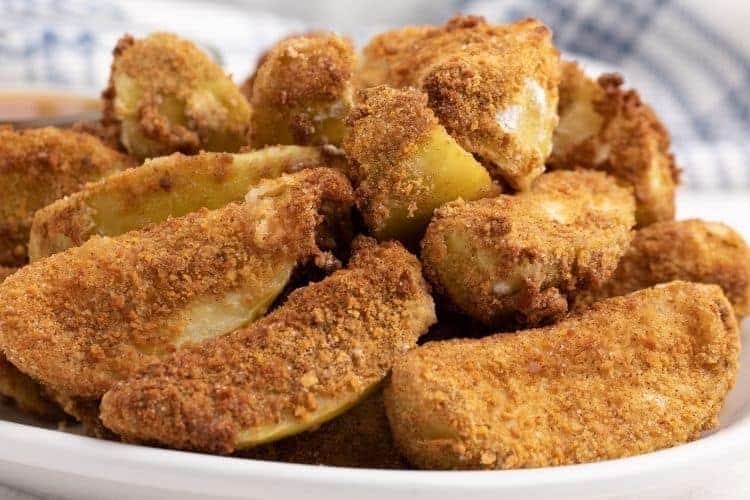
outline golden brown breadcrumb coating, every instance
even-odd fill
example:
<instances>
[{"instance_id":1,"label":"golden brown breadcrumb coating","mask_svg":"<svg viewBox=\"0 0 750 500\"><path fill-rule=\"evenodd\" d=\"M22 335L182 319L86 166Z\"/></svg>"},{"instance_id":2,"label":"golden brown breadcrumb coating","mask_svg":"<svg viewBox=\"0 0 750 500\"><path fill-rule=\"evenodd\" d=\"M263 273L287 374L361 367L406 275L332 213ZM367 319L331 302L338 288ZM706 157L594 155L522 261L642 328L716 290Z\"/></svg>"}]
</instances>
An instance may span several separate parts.
<instances>
[{"instance_id":1,"label":"golden brown breadcrumb coating","mask_svg":"<svg viewBox=\"0 0 750 500\"><path fill-rule=\"evenodd\" d=\"M383 400L382 391L378 391L345 413L324 424L320 428L301 433L283 440L252 448L240 454L244 457L256 459L316 465L378 469L405 469L410 467L395 446L386 414Z\"/></svg>"},{"instance_id":2,"label":"golden brown breadcrumb coating","mask_svg":"<svg viewBox=\"0 0 750 500\"><path fill-rule=\"evenodd\" d=\"M552 133L558 122L559 53L552 43L552 33L547 27L535 20L525 20L506 27L508 33L483 45L469 47L435 65L424 76L422 86L429 96L429 104L448 131L466 149L482 158L494 176L505 181L516 189L528 189L533 180L544 171L544 164L552 149Z\"/></svg>"},{"instance_id":3,"label":"golden brown breadcrumb coating","mask_svg":"<svg viewBox=\"0 0 750 500\"><path fill-rule=\"evenodd\" d=\"M116 382L169 353L183 343L222 334L235 329L260 316L282 290L296 264L314 259L319 266L332 267L336 260L320 248L318 242L327 243L330 237L317 231L324 222L323 214L343 218L354 200L352 190L344 175L323 167L264 181L248 192L245 203L233 203L215 211L203 210L117 237L93 237L84 244L26 266L7 279L0 287L0 346L14 366L56 391L71 396L92 399L99 397Z\"/></svg>"},{"instance_id":4,"label":"golden brown breadcrumb coating","mask_svg":"<svg viewBox=\"0 0 750 500\"><path fill-rule=\"evenodd\" d=\"M96 120L79 121L71 125L70 130L81 133L91 135L101 140L103 144L115 150L127 153L120 140L120 130L117 123L110 122L104 123L100 117Z\"/></svg>"},{"instance_id":5,"label":"golden brown breadcrumb coating","mask_svg":"<svg viewBox=\"0 0 750 500\"><path fill-rule=\"evenodd\" d=\"M253 109L252 120L252 142L255 147L277 144L298 144L303 145L340 144L343 134L343 121L350 109L352 98L352 76L354 65L354 49L349 41L334 34L319 32L306 35L287 38L281 41L265 55L254 77L251 101Z\"/></svg>"},{"instance_id":6,"label":"golden brown breadcrumb coating","mask_svg":"<svg viewBox=\"0 0 750 500\"><path fill-rule=\"evenodd\" d=\"M352 162L353 177L359 182L356 194L357 204L369 229L379 238L418 239L429 221L435 208L458 198L473 200L497 193L499 189L493 183L486 169L456 143L446 132L427 105L426 95L414 89L394 89L383 85L359 91L356 106L348 117L343 147Z\"/></svg>"},{"instance_id":7,"label":"golden brown breadcrumb coating","mask_svg":"<svg viewBox=\"0 0 750 500\"><path fill-rule=\"evenodd\" d=\"M666 221L658 222L637 231L628 250L621 259L613 276L603 287L576 298L576 308L585 307L593 301L608 297L622 295L658 284L678 280L720 285L739 318L750 313L750 249L742 237L730 227L720 223L692 219L680 221Z\"/></svg>"},{"instance_id":8,"label":"golden brown breadcrumb coating","mask_svg":"<svg viewBox=\"0 0 750 500\"><path fill-rule=\"evenodd\" d=\"M384 84L397 88L412 86L416 85L416 80L412 73L417 65L406 65L407 58L415 53L414 48L423 44L425 40L440 34L440 28L433 26L405 26L405 27L381 33L373 37L363 49L354 76L355 88L362 89ZM423 56L436 55L421 51Z\"/></svg>"},{"instance_id":9,"label":"golden brown breadcrumb coating","mask_svg":"<svg viewBox=\"0 0 750 500\"><path fill-rule=\"evenodd\" d=\"M361 62L357 68L357 80L361 88L383 84L396 88L411 87L419 88L427 71L444 59L458 54L462 51L476 47L488 47L491 42L496 42L506 36L513 25L500 25L488 23L482 16L457 15L449 19L444 26L408 26L376 35L363 49ZM519 25L528 22L533 24L533 20L519 21Z\"/></svg>"},{"instance_id":10,"label":"golden brown breadcrumb coating","mask_svg":"<svg viewBox=\"0 0 750 500\"><path fill-rule=\"evenodd\" d=\"M530 191L471 202L456 201L437 210L422 242L422 258L427 276L441 294L449 299L463 312L487 324L498 326L504 322L514 321L519 325L535 326L560 318L567 312L569 299L576 293L601 285L609 279L630 242L634 218L634 204L631 190L618 186L610 177L600 172L579 170L551 172L540 177Z\"/></svg>"},{"instance_id":11,"label":"golden brown breadcrumb coating","mask_svg":"<svg viewBox=\"0 0 750 500\"><path fill-rule=\"evenodd\" d=\"M615 74L604 74L595 81L587 77L575 62L563 62L559 107L560 124L555 131L553 149L547 165L553 168L595 168L604 171L633 186L637 205L636 217L638 226L645 226L656 221L673 219L675 214L675 191L679 181L679 172L670 149L670 135L650 106L642 102L636 90L623 90L623 78Z\"/></svg>"},{"instance_id":12,"label":"golden brown breadcrumb coating","mask_svg":"<svg viewBox=\"0 0 750 500\"><path fill-rule=\"evenodd\" d=\"M414 86L423 90L429 95L429 105L450 134L468 151L481 157L493 175L517 189L526 189L544 169L544 162L551 150L552 132L557 123L558 84L560 79L559 54L552 43L551 31L537 20L528 19L505 25L494 25L477 16L456 16L440 28L410 27L377 36L364 50L364 61L359 70L358 81L365 81L369 84L383 83L396 87Z\"/></svg>"},{"instance_id":13,"label":"golden brown breadcrumb coating","mask_svg":"<svg viewBox=\"0 0 750 500\"><path fill-rule=\"evenodd\" d=\"M6 358L0 351L0 399L7 398L13 401L20 410L50 419L59 418L62 414L59 409L43 395L42 388L29 377L19 371ZM8 276L14 273L17 269L0 267L0 284Z\"/></svg>"},{"instance_id":14,"label":"golden brown breadcrumb coating","mask_svg":"<svg viewBox=\"0 0 750 500\"><path fill-rule=\"evenodd\" d=\"M247 101L228 75L205 53L191 42L168 33L155 33L138 40L127 34L119 40L114 50L109 86L104 92L104 125L117 124L121 143L130 153L141 159L179 152L194 154L201 150L225 152L235 152L248 143L250 120L250 108Z\"/></svg>"},{"instance_id":15,"label":"golden brown breadcrumb coating","mask_svg":"<svg viewBox=\"0 0 750 500\"><path fill-rule=\"evenodd\" d=\"M202 152L191 157L176 153L169 156L148 160L140 168L128 170L87 185L83 189L40 210L35 215L30 234L29 257L32 262L41 258L82 244L94 235L117 236L131 230L140 229L151 223L158 223L170 217L179 217L201 208L215 209L242 199L250 188L263 180L309 168L330 167L345 171L346 160L342 155L319 148L292 146L278 146L240 154Z\"/></svg>"},{"instance_id":16,"label":"golden brown breadcrumb coating","mask_svg":"<svg viewBox=\"0 0 750 500\"><path fill-rule=\"evenodd\" d=\"M718 425L717 415L737 375L740 345L739 330L730 305L718 286L677 282L596 303L590 311L549 327L480 339L428 343L406 354L395 363L385 403L396 441L414 466L432 469L515 469L591 462L640 454L691 441Z\"/></svg>"},{"instance_id":17,"label":"golden brown breadcrumb coating","mask_svg":"<svg viewBox=\"0 0 750 500\"><path fill-rule=\"evenodd\" d=\"M249 327L180 350L162 363L152 365L135 378L117 385L103 397L101 417L107 427L129 440L156 442L176 448L226 453L279 439L320 424L343 412L377 388L397 356L415 346L418 338L435 320L434 305L421 274L419 261L394 241L378 245L372 239L360 238L355 243L355 253L347 269L336 272L322 281L294 291L282 306Z\"/></svg>"},{"instance_id":18,"label":"golden brown breadcrumb coating","mask_svg":"<svg viewBox=\"0 0 750 500\"><path fill-rule=\"evenodd\" d=\"M0 266L20 266L26 262L30 227L35 211L58 199L81 188L85 183L96 180L133 165L132 159L107 147L90 135L48 127L15 131L11 128L0 126L0 184L2 191L0 198Z\"/></svg>"},{"instance_id":19,"label":"golden brown breadcrumb coating","mask_svg":"<svg viewBox=\"0 0 750 500\"><path fill-rule=\"evenodd\" d=\"M332 33L324 30L311 30L306 32L301 32L291 33L281 38L272 46L260 54L258 58L253 71L240 86L240 90L249 102L251 103L254 84L259 68L265 63L275 46L290 39L304 36L305 37L316 37L314 36L328 37L332 35Z\"/></svg>"}]
</instances>

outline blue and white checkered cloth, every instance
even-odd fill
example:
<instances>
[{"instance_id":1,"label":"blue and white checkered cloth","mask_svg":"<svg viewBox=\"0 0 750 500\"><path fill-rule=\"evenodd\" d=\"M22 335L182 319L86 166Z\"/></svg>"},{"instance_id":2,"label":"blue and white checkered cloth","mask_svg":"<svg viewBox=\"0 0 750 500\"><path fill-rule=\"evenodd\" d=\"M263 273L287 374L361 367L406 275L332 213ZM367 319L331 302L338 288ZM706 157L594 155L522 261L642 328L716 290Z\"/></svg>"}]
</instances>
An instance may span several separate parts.
<instances>
[{"instance_id":1,"label":"blue and white checkered cloth","mask_svg":"<svg viewBox=\"0 0 750 500\"><path fill-rule=\"evenodd\" d=\"M519 0L510 2L484 1L466 2L466 9L481 14L494 21L507 21L527 16L538 17L553 29L557 45L563 50L606 63L624 74L628 83L639 89L646 101L652 104L666 123L672 135L678 162L684 169L684 180L688 186L697 189L750 189L750 183L750 56L750 31L732 39L729 29L701 15L699 2L680 2L672 0L612 0L590 1L562 0ZM746 22L750 13L746 1L735 6L744 12ZM727 18L743 13L727 10L719 14Z\"/></svg>"},{"instance_id":2,"label":"blue and white checkered cloth","mask_svg":"<svg viewBox=\"0 0 750 500\"><path fill-rule=\"evenodd\" d=\"M750 98L750 31L744 32L750 13L748 0L609 0L446 0L451 11L482 14L492 21L504 22L527 16L539 17L553 29L558 46L567 54L579 54L621 72L663 118L672 134L678 163L683 167L686 186L695 189L750 189ZM283 17L226 3L114 0L0 0L0 88L35 85L65 87L95 92L105 85L112 46L125 30L137 35L160 29L174 31L195 41L217 54L228 69L240 79L249 73L259 52L286 33L311 28L291 13ZM363 18L361 31L352 35L362 44L374 29ZM388 8L388 2L376 6L369 3L365 12Z\"/></svg>"}]
</instances>

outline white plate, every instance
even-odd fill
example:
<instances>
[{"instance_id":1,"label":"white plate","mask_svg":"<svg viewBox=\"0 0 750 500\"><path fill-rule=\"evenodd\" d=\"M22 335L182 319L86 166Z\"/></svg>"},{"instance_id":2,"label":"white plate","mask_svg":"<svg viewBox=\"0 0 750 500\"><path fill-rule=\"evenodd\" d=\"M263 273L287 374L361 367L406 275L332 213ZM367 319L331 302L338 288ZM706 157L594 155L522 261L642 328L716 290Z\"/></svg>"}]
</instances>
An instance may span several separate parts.
<instances>
[{"instance_id":1,"label":"white plate","mask_svg":"<svg viewBox=\"0 0 750 500\"><path fill-rule=\"evenodd\" d=\"M0 421L0 482L26 490L57 497L84 499L221 498L334 500L369 499L407 500L432 499L534 499L575 500L626 498L685 498L689 492L712 482L723 480L727 465L748 457L750 446L750 350L742 350L742 366L737 384L721 414L721 428L692 443L670 449L635 457L592 464L542 469L488 472L379 471L297 465L203 455L113 443L48 429L8 409L0 409L0 417L16 421ZM700 195L687 193L680 198L681 217L699 216L708 219L725 221L750 237L750 224L746 215L750 210L750 198L745 194ZM743 343L750 340L750 322L744 322Z\"/></svg>"}]
</instances>

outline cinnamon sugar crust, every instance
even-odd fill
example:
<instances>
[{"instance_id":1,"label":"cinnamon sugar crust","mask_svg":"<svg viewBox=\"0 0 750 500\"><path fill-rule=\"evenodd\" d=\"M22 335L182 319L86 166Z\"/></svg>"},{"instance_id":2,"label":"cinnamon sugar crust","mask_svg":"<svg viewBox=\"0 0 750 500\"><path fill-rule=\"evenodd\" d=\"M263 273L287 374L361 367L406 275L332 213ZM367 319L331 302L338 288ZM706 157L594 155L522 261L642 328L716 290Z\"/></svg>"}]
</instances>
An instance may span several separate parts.
<instances>
[{"instance_id":1,"label":"cinnamon sugar crust","mask_svg":"<svg viewBox=\"0 0 750 500\"><path fill-rule=\"evenodd\" d=\"M59 408L44 395L42 387L29 377L22 373L6 359L0 351L0 400L6 398L12 401L22 411L50 420L61 417L62 413ZM14 273L18 269L0 267L0 284L8 276Z\"/></svg>"},{"instance_id":2,"label":"cinnamon sugar crust","mask_svg":"<svg viewBox=\"0 0 750 500\"><path fill-rule=\"evenodd\" d=\"M717 415L737 376L740 345L739 330L730 305L718 286L678 282L595 303L591 310L546 328L497 335L479 340L432 342L411 351L395 362L385 404L396 442L413 465L429 469L516 469L592 462L646 453L691 441L718 425Z\"/></svg>"},{"instance_id":3,"label":"cinnamon sugar crust","mask_svg":"<svg viewBox=\"0 0 750 500\"><path fill-rule=\"evenodd\" d=\"M544 170L544 164L552 148L552 133L558 122L557 111L559 72L559 54L552 44L551 30L532 19L504 27L508 30L503 36L464 49L432 66L422 79L422 87L429 96L429 104L448 131L466 149L484 160L493 176L506 182L516 189L525 190Z\"/></svg>"},{"instance_id":4,"label":"cinnamon sugar crust","mask_svg":"<svg viewBox=\"0 0 750 500\"><path fill-rule=\"evenodd\" d=\"M113 238L95 237L80 246L30 264L7 279L0 287L0 346L14 366L58 392L85 399L98 398L117 381L127 378L142 367L168 354L181 344L225 333L250 321L265 310L280 291L297 263L311 261L329 269L337 264L334 256L320 248L318 242L332 243L331 235L322 234L326 216L345 217L353 201L351 187L343 175L330 169L313 169L262 182L248 193L245 203L233 203L215 211L203 210Z\"/></svg>"},{"instance_id":5,"label":"cinnamon sugar crust","mask_svg":"<svg viewBox=\"0 0 750 500\"><path fill-rule=\"evenodd\" d=\"M348 131L344 141L344 149L359 169L355 174L355 178L360 181L370 176L375 172L396 167L418 151L427 141L430 133L439 123L433 112L427 105L427 95L413 88L399 90L383 85L358 91L357 104L347 118Z\"/></svg>"},{"instance_id":6,"label":"cinnamon sugar crust","mask_svg":"<svg viewBox=\"0 0 750 500\"><path fill-rule=\"evenodd\" d=\"M401 88L410 86L419 88L425 72L441 60L471 47L486 45L489 40L503 37L506 33L506 28L502 25L489 24L482 16L472 16L456 15L441 26L408 26L376 35L363 49L362 61L358 68L359 77L362 81L361 88L383 84L396 88Z\"/></svg>"},{"instance_id":7,"label":"cinnamon sugar crust","mask_svg":"<svg viewBox=\"0 0 750 500\"><path fill-rule=\"evenodd\" d=\"M0 204L0 266L14 267L25 264L27 260L27 246L30 228L35 211L60 198L76 191L86 184L135 165L129 157L109 148L90 135L50 127L15 131L10 127L0 126L0 184L4 188Z\"/></svg>"},{"instance_id":8,"label":"cinnamon sugar crust","mask_svg":"<svg viewBox=\"0 0 750 500\"><path fill-rule=\"evenodd\" d=\"M348 40L331 33L316 32L311 34L284 38L264 56L254 76L251 101L253 108L253 143L255 147L271 144L297 144L301 145L340 144L343 131L343 121L351 107L352 95L351 81L354 65L354 49Z\"/></svg>"},{"instance_id":9,"label":"cinnamon sugar crust","mask_svg":"<svg viewBox=\"0 0 750 500\"><path fill-rule=\"evenodd\" d=\"M355 244L355 253L347 269L336 272L322 281L294 291L283 305L256 323L225 336L182 349L161 363L146 368L139 376L116 386L103 397L101 415L105 425L128 440L154 442L176 448L226 453L306 430L340 413L375 389L400 354L414 347L418 338L435 320L434 305L421 275L419 261L396 243L377 244L371 239L360 238Z\"/></svg>"},{"instance_id":10,"label":"cinnamon sugar crust","mask_svg":"<svg viewBox=\"0 0 750 500\"><path fill-rule=\"evenodd\" d=\"M649 105L643 102L635 89L623 89L623 78L616 74L604 74L595 80L588 78L575 62L563 62L559 106L560 124L555 132L553 150L548 162L549 168L591 168L605 171L622 182L633 186L637 205L636 219L639 227L663 220L673 220L675 213L675 192L680 180L678 168L671 150L669 133Z\"/></svg>"},{"instance_id":11,"label":"cinnamon sugar crust","mask_svg":"<svg viewBox=\"0 0 750 500\"><path fill-rule=\"evenodd\" d=\"M28 247L30 260L34 261L74 246L79 246L94 235L117 236L131 230L140 229L151 223L159 223L169 217L179 217L201 208L217 209L233 201L240 201L251 188L262 180L315 167L330 167L344 172L348 169L343 155L331 153L324 148L280 146L240 154L202 152L196 155L187 156L179 153L146 161L143 165L86 185L80 190L37 211L33 220Z\"/></svg>"},{"instance_id":12,"label":"cinnamon sugar crust","mask_svg":"<svg viewBox=\"0 0 750 500\"><path fill-rule=\"evenodd\" d=\"M103 123L105 128L114 124L119 128L119 138L125 149L140 159L148 158L178 152L193 154L201 150L235 152L248 143L250 120L250 105L228 75L202 51L191 42L168 33L154 33L143 39L136 39L129 35L122 36L114 50L109 86L102 94L104 100Z\"/></svg>"},{"instance_id":13,"label":"cinnamon sugar crust","mask_svg":"<svg viewBox=\"0 0 750 500\"><path fill-rule=\"evenodd\" d=\"M527 189L532 181L544 171L544 163L551 150L552 131L557 124L558 85L560 80L559 53L552 43L551 31L539 21L528 19L505 25L494 25L477 16L456 16L440 28L410 27L379 35L364 50L364 62L359 69L359 80L370 84L383 83L397 88L411 86L424 90L429 95L429 105L450 134L468 151L482 158L495 177L506 182L516 189Z\"/></svg>"},{"instance_id":14,"label":"cinnamon sugar crust","mask_svg":"<svg viewBox=\"0 0 750 500\"><path fill-rule=\"evenodd\" d=\"M637 231L630 246L621 259L613 276L603 287L576 298L576 308L587 307L592 302L603 298L622 295L662 283L677 280L719 285L732 305L739 319L750 313L750 249L740 234L724 224L693 219L680 221L667 221L657 222Z\"/></svg>"},{"instance_id":15,"label":"cinnamon sugar crust","mask_svg":"<svg viewBox=\"0 0 750 500\"><path fill-rule=\"evenodd\" d=\"M357 184L357 204L369 229L380 239L396 238L403 241L418 240L429 221L435 208L458 198L471 200L496 194L499 190L483 167L448 135L427 104L427 95L413 88L396 89L383 85L358 91L357 104L348 117L343 146L352 165L351 174Z\"/></svg>"},{"instance_id":16,"label":"cinnamon sugar crust","mask_svg":"<svg viewBox=\"0 0 750 500\"><path fill-rule=\"evenodd\" d=\"M529 192L470 202L456 201L437 210L422 242L422 258L427 276L439 292L465 313L480 321L497 327L510 321L519 326L536 326L560 319L567 312L569 299L581 291L601 286L610 278L631 240L631 229L634 224L634 202L630 190L618 186L611 178L600 172L579 170L553 172L540 177Z\"/></svg>"}]
</instances>

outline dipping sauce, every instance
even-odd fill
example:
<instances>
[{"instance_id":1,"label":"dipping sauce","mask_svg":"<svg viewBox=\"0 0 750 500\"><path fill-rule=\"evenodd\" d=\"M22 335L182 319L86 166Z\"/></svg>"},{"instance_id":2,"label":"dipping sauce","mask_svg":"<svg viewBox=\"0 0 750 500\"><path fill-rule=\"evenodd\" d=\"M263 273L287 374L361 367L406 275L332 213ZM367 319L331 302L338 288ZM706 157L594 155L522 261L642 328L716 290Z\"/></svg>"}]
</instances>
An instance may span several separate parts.
<instances>
[{"instance_id":1,"label":"dipping sauce","mask_svg":"<svg viewBox=\"0 0 750 500\"><path fill-rule=\"evenodd\" d=\"M60 94L40 92L6 91L0 90L0 123L21 122L42 118L71 117L90 115L100 112L101 107L100 99L72 94Z\"/></svg>"}]
</instances>

